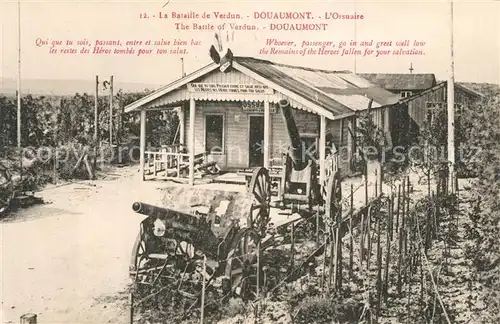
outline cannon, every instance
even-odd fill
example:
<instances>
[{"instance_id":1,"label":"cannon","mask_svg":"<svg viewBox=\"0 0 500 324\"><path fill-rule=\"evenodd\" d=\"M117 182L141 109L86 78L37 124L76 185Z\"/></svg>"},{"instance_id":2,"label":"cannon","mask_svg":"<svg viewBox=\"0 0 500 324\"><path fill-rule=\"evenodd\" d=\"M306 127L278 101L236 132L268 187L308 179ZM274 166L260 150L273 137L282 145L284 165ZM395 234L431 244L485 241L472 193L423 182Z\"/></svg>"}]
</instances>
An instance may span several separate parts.
<instances>
[{"instance_id":1,"label":"cannon","mask_svg":"<svg viewBox=\"0 0 500 324\"><path fill-rule=\"evenodd\" d=\"M130 274L136 287L149 292L168 288L188 302L185 310L192 309L199 302L203 280L209 291L223 297L238 296L244 299L252 299L256 297L258 290L265 286L263 270L258 266L257 255L267 247L261 243L266 234L269 217L270 199L269 176L265 168L254 169L252 180L253 185L243 192L234 192L184 187L173 187L165 189L161 207L141 202L133 202L132 210L147 217L140 222L140 230L132 251L130 267Z\"/></svg>"},{"instance_id":2,"label":"cannon","mask_svg":"<svg viewBox=\"0 0 500 324\"><path fill-rule=\"evenodd\" d=\"M327 178L325 183L321 184L318 175L320 167L314 157L303 155L300 135L292 113L292 109L289 102L285 99L279 101L279 104L290 141L290 147L287 153L284 157L283 166L281 174L279 196L276 202L276 206L284 209L289 208L300 213L305 216L309 216L318 213L326 215L333 220L336 216L340 208L341 198L341 184L340 173L336 170L326 170Z\"/></svg>"}]
</instances>

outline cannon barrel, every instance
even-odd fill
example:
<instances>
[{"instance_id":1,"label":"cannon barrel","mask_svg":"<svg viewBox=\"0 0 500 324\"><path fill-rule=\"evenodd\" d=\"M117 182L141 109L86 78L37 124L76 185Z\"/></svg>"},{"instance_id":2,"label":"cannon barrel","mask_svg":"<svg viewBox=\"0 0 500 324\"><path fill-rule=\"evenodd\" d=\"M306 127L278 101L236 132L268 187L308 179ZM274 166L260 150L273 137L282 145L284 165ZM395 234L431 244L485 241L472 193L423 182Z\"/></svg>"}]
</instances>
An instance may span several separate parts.
<instances>
[{"instance_id":1,"label":"cannon barrel","mask_svg":"<svg viewBox=\"0 0 500 324\"><path fill-rule=\"evenodd\" d=\"M133 211L144 215L158 215L158 214L162 215L166 215L169 211L168 209L163 208L148 204L140 202L134 202L132 206Z\"/></svg>"},{"instance_id":2,"label":"cannon barrel","mask_svg":"<svg viewBox=\"0 0 500 324\"><path fill-rule=\"evenodd\" d=\"M301 169L305 166L305 162L302 158L302 145L300 135L292 113L292 109L288 100L283 99L278 102L281 109L282 114L287 130L288 135L290 139L291 145L291 155L294 165L296 169Z\"/></svg>"},{"instance_id":3,"label":"cannon barrel","mask_svg":"<svg viewBox=\"0 0 500 324\"><path fill-rule=\"evenodd\" d=\"M168 209L148 204L141 202L134 202L132 206L134 212L149 216L165 219L168 227L172 227L180 230L192 232L196 232L203 228L207 226L207 220L203 217L199 217L188 213L182 212L168 208Z\"/></svg>"},{"instance_id":4,"label":"cannon barrel","mask_svg":"<svg viewBox=\"0 0 500 324\"><path fill-rule=\"evenodd\" d=\"M168 209L140 202L134 202L132 208L134 212L150 216L142 223L146 225L146 231L153 231L155 217L164 220L168 232L167 237L177 240L189 242L198 249L209 255L216 256L217 247L220 242L218 238L210 228L210 224L205 217L193 215L168 208Z\"/></svg>"}]
</instances>

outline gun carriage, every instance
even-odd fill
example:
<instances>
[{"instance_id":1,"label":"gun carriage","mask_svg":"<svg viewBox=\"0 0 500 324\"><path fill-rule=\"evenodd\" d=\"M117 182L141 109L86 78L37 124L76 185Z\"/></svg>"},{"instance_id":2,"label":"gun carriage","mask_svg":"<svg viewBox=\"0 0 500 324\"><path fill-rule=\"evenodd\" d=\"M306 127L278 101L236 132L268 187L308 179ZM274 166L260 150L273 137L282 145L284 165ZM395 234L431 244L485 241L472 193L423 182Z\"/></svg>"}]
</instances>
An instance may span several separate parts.
<instances>
[{"instance_id":1,"label":"gun carriage","mask_svg":"<svg viewBox=\"0 0 500 324\"><path fill-rule=\"evenodd\" d=\"M341 182L340 173L334 166L334 155L330 155L327 165L322 166L317 162L316 157L304 154L304 147L294 118L292 112L292 108L287 100L281 100L279 104L285 123L290 142L290 148L284 157L283 166L279 183L280 188L277 200L273 203L278 207L282 209L288 209L293 212L297 212L302 216L306 218L313 215L321 215L326 217L327 219L334 220L340 208L341 200ZM319 176L319 167L325 168L326 179L324 183L320 183Z\"/></svg>"},{"instance_id":2,"label":"gun carriage","mask_svg":"<svg viewBox=\"0 0 500 324\"><path fill-rule=\"evenodd\" d=\"M205 292L210 296L211 291L219 296L238 296L244 299L254 299L261 292L269 288L272 275L268 275L265 263L261 256L264 250L277 242L269 233L271 198L271 184L269 172L266 168L257 168L252 171L250 180L245 192L233 192L181 187L172 187L163 195L162 208L137 201L132 205L133 211L148 216L141 222L140 230L133 248L130 269L131 276L138 287L146 288L150 292L176 286L176 293L183 297L185 307L191 309L198 304L201 294L203 281L209 289ZM290 138L291 149L285 156L280 182L281 188L277 201L272 201L280 208L298 212L303 219L315 215L322 215L334 221L338 215L341 197L339 172L329 171L326 184L320 184L318 178L318 164L315 159L308 157L303 160L301 151L302 145L289 102L281 100L280 105Z\"/></svg>"},{"instance_id":3,"label":"gun carriage","mask_svg":"<svg viewBox=\"0 0 500 324\"><path fill-rule=\"evenodd\" d=\"M212 291L220 296L239 296L244 299L253 299L257 294L257 281L262 290L266 285L265 278L262 267L257 268L257 255L267 247L261 243L266 234L269 217L270 200L269 175L265 168L254 169L251 187L245 192L233 192L180 187L168 188L162 202L165 207L159 207L136 201L132 206L133 211L147 216L141 223L139 233L133 248L130 269L131 276L138 288L151 292L168 287L177 287L176 293L184 299L185 307L192 308L198 303L204 278L208 293ZM205 270L203 270L203 258L206 257Z\"/></svg>"}]
</instances>

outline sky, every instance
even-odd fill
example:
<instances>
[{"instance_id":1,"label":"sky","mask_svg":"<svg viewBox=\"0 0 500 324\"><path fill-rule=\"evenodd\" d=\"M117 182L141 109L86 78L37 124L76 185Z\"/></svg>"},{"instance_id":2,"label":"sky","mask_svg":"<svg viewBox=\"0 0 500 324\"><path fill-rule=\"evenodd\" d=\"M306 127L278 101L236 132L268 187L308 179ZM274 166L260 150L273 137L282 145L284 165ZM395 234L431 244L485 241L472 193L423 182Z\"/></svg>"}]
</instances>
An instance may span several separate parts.
<instances>
[{"instance_id":1,"label":"sky","mask_svg":"<svg viewBox=\"0 0 500 324\"><path fill-rule=\"evenodd\" d=\"M214 31L176 31L173 19L139 19L141 13L158 16L160 11L168 14L172 12L187 13L191 11L198 13L220 11L240 14L245 18L239 23L253 23L261 29L254 31L235 31L231 49L235 55L256 57L282 63L334 70L349 70L361 73L409 73L410 63L414 69L413 73L434 73L439 80L448 78L450 67L450 41L451 37L449 1L409 1L405 0L391 1L283 1L190 1L173 0L149 1L104 0L96 1L21 1L21 45L22 79L79 79L92 80L97 75L114 75L115 80L163 85L181 76L181 56L187 73L194 71L211 62L208 52L214 38ZM500 1L458 1L454 2L454 26L453 31L455 67L456 81L500 83ZM420 40L425 42L425 55L416 56L359 57L280 55L258 55L267 38L297 41L357 40L378 41ZM37 39L48 40L123 40L148 40L175 39L200 41L202 45L188 46L188 54L182 55L117 56L105 55L57 55L48 53L48 47L36 46ZM253 20L254 11L311 11L316 15L322 15L326 12L353 13L363 14L365 19L356 21L350 20L314 20L328 24L327 30L319 32L301 31L269 31L269 21ZM17 1L3 1L0 8L1 36L0 76L4 78L17 78L18 43ZM215 25L225 22L220 20L212 20ZM191 23L201 21L192 20L183 22Z\"/></svg>"}]
</instances>

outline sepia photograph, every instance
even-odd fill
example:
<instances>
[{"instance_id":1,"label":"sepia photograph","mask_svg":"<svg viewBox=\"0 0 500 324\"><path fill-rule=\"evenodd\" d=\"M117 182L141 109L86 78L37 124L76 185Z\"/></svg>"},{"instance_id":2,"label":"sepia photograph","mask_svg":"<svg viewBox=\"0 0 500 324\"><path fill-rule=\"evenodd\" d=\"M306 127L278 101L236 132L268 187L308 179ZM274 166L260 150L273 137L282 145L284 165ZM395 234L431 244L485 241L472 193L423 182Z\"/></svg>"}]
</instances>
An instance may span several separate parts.
<instances>
[{"instance_id":1,"label":"sepia photograph","mask_svg":"<svg viewBox=\"0 0 500 324\"><path fill-rule=\"evenodd\" d=\"M7 0L0 2L0 324L179 324L345 324L479 324L500 323L500 1L430 0L256 0L155 0L149 1Z\"/></svg>"}]
</instances>

